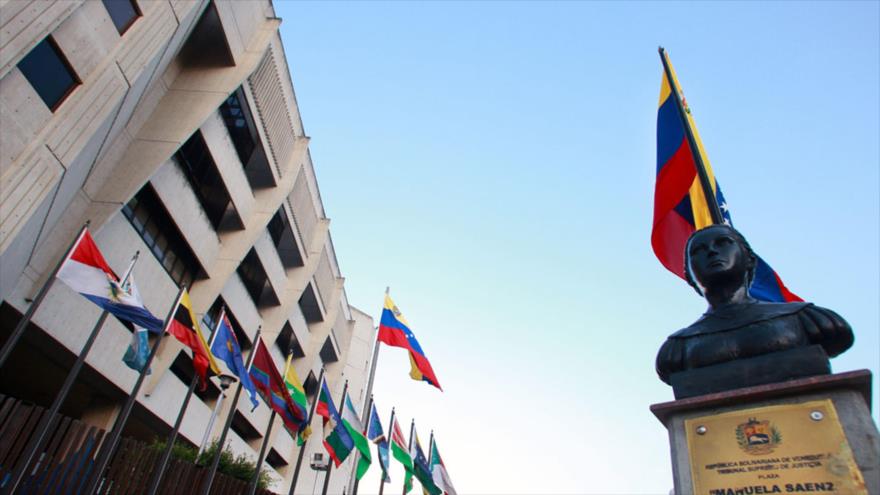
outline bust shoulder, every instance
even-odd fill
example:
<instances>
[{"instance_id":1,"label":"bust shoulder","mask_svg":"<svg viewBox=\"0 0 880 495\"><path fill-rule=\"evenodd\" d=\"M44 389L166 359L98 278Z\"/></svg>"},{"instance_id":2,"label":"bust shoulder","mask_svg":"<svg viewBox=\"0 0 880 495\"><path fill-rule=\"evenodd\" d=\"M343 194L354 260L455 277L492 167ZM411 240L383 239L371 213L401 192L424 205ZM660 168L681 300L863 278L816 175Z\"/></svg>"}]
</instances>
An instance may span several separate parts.
<instances>
[{"instance_id":1,"label":"bust shoulder","mask_svg":"<svg viewBox=\"0 0 880 495\"><path fill-rule=\"evenodd\" d=\"M789 303L776 303L753 301L748 303L730 305L708 311L701 316L696 322L670 335L669 339L685 339L707 334L730 331L767 321L801 313L830 312L823 308L819 308L810 303L799 302Z\"/></svg>"}]
</instances>

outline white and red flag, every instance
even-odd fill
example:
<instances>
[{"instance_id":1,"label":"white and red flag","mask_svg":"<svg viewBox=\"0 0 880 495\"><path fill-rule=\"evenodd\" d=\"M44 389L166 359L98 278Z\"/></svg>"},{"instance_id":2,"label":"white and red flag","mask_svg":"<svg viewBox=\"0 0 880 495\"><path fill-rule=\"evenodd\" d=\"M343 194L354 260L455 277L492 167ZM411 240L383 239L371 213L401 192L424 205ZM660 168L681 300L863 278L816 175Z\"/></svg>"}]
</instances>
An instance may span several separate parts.
<instances>
[{"instance_id":1,"label":"white and red flag","mask_svg":"<svg viewBox=\"0 0 880 495\"><path fill-rule=\"evenodd\" d=\"M155 333L160 333L163 329L163 322L152 314L144 306L132 281L123 285L118 277L109 266L90 235L89 230L85 229L57 273L57 278L101 308L122 320L147 329Z\"/></svg>"}]
</instances>

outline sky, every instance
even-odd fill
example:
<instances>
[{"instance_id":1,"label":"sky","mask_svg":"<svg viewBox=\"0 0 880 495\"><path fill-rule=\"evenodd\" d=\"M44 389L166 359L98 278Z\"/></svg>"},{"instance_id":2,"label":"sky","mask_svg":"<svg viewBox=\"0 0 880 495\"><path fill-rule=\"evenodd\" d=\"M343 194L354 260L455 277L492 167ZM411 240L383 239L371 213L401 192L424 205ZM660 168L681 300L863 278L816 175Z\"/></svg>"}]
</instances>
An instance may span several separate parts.
<instances>
[{"instance_id":1,"label":"sky","mask_svg":"<svg viewBox=\"0 0 880 495\"><path fill-rule=\"evenodd\" d=\"M869 368L874 374L874 420L879 420L880 317L880 2L867 2L314 2L275 2L287 56L349 302L378 319L386 285L430 359L444 392L411 379L405 350L381 347L373 393L384 422L394 406L405 431L413 417L425 448L432 429L449 472L460 494L667 494L672 484L666 428L648 411L651 404L673 400L672 390L655 375L654 358L666 336L696 320L706 309L705 300L659 264L650 247L656 156L656 114L662 68L656 47L667 49L736 225L795 293L848 319L857 337L853 348L831 362L835 372ZM378 493L378 473L374 467L360 485L360 493ZM389 493L399 492L404 471L393 460Z\"/></svg>"}]
</instances>

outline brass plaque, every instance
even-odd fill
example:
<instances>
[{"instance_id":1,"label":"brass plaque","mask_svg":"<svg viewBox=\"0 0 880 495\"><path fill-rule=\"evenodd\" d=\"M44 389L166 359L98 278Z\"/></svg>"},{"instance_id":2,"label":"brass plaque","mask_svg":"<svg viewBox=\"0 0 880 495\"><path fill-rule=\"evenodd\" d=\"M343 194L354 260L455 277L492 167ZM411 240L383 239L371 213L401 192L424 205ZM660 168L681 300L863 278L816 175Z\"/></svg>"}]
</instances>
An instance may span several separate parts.
<instances>
[{"instance_id":1,"label":"brass plaque","mask_svg":"<svg viewBox=\"0 0 880 495\"><path fill-rule=\"evenodd\" d=\"M865 484L844 434L831 399L797 404L755 408L685 420L685 425L694 491L698 495L743 495L803 493L867 495Z\"/></svg>"}]
</instances>

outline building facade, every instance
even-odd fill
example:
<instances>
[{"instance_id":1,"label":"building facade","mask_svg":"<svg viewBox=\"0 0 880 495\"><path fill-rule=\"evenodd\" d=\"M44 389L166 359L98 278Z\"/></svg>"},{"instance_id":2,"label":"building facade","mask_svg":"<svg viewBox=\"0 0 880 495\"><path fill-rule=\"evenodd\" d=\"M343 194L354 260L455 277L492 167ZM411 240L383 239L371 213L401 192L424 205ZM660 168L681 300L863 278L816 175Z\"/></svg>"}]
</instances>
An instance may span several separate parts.
<instances>
[{"instance_id":1,"label":"building facade","mask_svg":"<svg viewBox=\"0 0 880 495\"><path fill-rule=\"evenodd\" d=\"M209 334L222 307L226 308L246 357L253 347L258 328L280 371L289 352L312 401L322 367L336 402L346 381L355 407L364 408L375 328L370 316L352 307L347 299L279 32L280 22L270 1L140 0L4 1L0 7L0 322L0 338L5 340L85 222L111 267L121 274L137 251L140 255L132 273L148 309L161 318L167 313L180 287L187 286L204 332ZM0 393L48 406L101 312L98 308L62 284L54 284L0 375ZM132 332L111 317L104 326L61 413L109 431L138 375L121 361ZM172 338L165 338L123 435L146 440L169 433L193 372L189 350ZM256 458L262 441L268 441L266 464L275 480L272 491L288 493L300 447L278 421L266 440L270 411L264 403L253 412L245 393L237 405L225 400L211 435L217 437L227 414L235 414L228 440L234 451ZM180 432L182 440L197 446L221 391L214 384L190 402ZM315 421L295 492L308 494L325 476L308 467L312 452L323 452L320 421ZM331 476L331 494L348 491L353 463L350 459Z\"/></svg>"}]
</instances>

